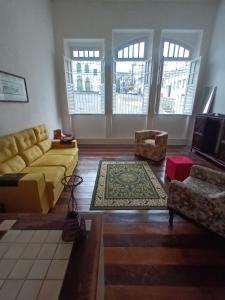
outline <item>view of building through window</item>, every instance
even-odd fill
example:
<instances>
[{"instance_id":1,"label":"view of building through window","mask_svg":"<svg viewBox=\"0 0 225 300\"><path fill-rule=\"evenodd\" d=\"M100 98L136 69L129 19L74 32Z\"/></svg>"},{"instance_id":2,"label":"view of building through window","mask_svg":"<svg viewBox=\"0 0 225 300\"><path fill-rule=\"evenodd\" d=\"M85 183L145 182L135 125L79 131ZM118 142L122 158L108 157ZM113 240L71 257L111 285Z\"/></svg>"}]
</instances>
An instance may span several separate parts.
<instances>
[{"instance_id":1,"label":"view of building through window","mask_svg":"<svg viewBox=\"0 0 225 300\"><path fill-rule=\"evenodd\" d=\"M76 61L76 60L72 62L73 82L74 93L75 109L75 113L80 114L99 114L104 113L104 86L102 82L104 82L102 66L102 61L98 60L82 60Z\"/></svg>"},{"instance_id":2,"label":"view of building through window","mask_svg":"<svg viewBox=\"0 0 225 300\"><path fill-rule=\"evenodd\" d=\"M188 74L189 76L190 62L188 61L165 61L163 65L162 81L161 83L160 100L159 113L162 114L181 114L184 112L185 104L185 98L187 86Z\"/></svg>"},{"instance_id":3,"label":"view of building through window","mask_svg":"<svg viewBox=\"0 0 225 300\"><path fill-rule=\"evenodd\" d=\"M115 55L116 59L114 63L113 78L114 76L113 95L113 114L147 114L148 112L150 81L150 60L146 60L145 49L146 46L144 41L140 41L138 42L134 42L130 44L118 49Z\"/></svg>"},{"instance_id":4,"label":"view of building through window","mask_svg":"<svg viewBox=\"0 0 225 300\"><path fill-rule=\"evenodd\" d=\"M131 115L140 114L147 115L150 99L151 68L151 43L146 36L129 42L119 44L113 50L113 71L112 90L113 94L112 105L112 114L127 114ZM154 71L154 76L158 75L159 81L156 103L158 107L158 113L163 114L185 114L190 115L192 112L198 80L201 58L193 59L192 49L182 43L180 44L174 41L165 40L163 43L162 55L163 59L161 67L158 69L158 73ZM65 58L65 72L68 109L70 114L105 114L105 71L103 50L103 46L96 47L96 43L94 47L74 48L71 53L73 59ZM107 85L111 83L108 80Z\"/></svg>"},{"instance_id":5,"label":"view of building through window","mask_svg":"<svg viewBox=\"0 0 225 300\"><path fill-rule=\"evenodd\" d=\"M145 75L146 63L142 61L141 62L135 61L126 61L128 62L121 61L117 61L115 68L115 93L113 109L113 114L140 114L147 113L148 104L146 102L145 108L144 105Z\"/></svg>"},{"instance_id":6,"label":"view of building through window","mask_svg":"<svg viewBox=\"0 0 225 300\"><path fill-rule=\"evenodd\" d=\"M160 81L161 82L159 98L159 114L191 114L195 97L201 58L191 60L191 53L190 49L186 49L184 46L173 42L165 41L163 45L163 62L161 66L162 71Z\"/></svg>"}]
</instances>

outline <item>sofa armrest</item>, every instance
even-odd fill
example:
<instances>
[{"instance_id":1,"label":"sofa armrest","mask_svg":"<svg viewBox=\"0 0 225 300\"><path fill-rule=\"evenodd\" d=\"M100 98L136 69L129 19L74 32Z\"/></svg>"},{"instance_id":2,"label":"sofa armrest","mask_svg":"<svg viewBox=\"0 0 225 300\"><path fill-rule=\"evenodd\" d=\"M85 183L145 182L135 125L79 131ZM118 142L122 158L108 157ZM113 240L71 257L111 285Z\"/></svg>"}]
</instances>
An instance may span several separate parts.
<instances>
[{"instance_id":1,"label":"sofa armrest","mask_svg":"<svg viewBox=\"0 0 225 300\"><path fill-rule=\"evenodd\" d=\"M49 209L48 195L47 188L44 175L40 173L30 173L26 175L19 180L17 186L8 186L0 187L0 202L4 207L6 212L34 212L47 213Z\"/></svg>"},{"instance_id":2,"label":"sofa armrest","mask_svg":"<svg viewBox=\"0 0 225 300\"><path fill-rule=\"evenodd\" d=\"M60 140L52 140L52 149L56 149L71 148L77 148L77 141L75 140L73 140L69 143L61 143Z\"/></svg>"},{"instance_id":3,"label":"sofa armrest","mask_svg":"<svg viewBox=\"0 0 225 300\"><path fill-rule=\"evenodd\" d=\"M182 200L183 201L187 200L189 203L191 198L191 200L197 199L203 201L208 201L208 199L204 196L196 192L197 191L193 189L189 186L188 186L184 183L176 180L172 180L169 186L168 205L169 208L171 204L172 206L177 203L178 203Z\"/></svg>"},{"instance_id":4,"label":"sofa armrest","mask_svg":"<svg viewBox=\"0 0 225 300\"><path fill-rule=\"evenodd\" d=\"M190 176L194 177L201 180L206 181L209 183L217 185L225 185L225 172L222 172L218 171L202 166L198 165L194 165L191 169Z\"/></svg>"}]
</instances>

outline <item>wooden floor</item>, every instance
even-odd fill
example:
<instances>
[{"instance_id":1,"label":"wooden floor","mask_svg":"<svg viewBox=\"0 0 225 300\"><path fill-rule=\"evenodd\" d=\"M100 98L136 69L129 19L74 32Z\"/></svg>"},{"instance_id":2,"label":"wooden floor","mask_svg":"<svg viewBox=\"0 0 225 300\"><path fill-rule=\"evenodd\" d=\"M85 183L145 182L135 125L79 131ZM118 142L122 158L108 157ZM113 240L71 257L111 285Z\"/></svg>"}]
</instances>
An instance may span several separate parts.
<instances>
[{"instance_id":1,"label":"wooden floor","mask_svg":"<svg viewBox=\"0 0 225 300\"><path fill-rule=\"evenodd\" d=\"M125 146L111 145L101 146L91 145L85 146L84 145L79 147L79 160L78 165L76 169L76 174L81 176L84 180L82 184L77 187L75 194L78 206L78 211L89 211L91 199L93 191L98 168L99 161L104 159L109 160L140 160L134 154L134 146L132 145ZM177 146L170 146L167 151L167 155L183 155L187 156L192 159L195 163L207 166L214 168L217 168L216 165L209 162L204 159L200 156L190 152L189 147ZM168 182L165 176L165 160L159 162L154 162L148 161L151 167L159 179L164 183L167 189ZM63 192L60 198L52 212L54 213L63 212L67 212L67 205L68 193Z\"/></svg>"},{"instance_id":2,"label":"wooden floor","mask_svg":"<svg viewBox=\"0 0 225 300\"><path fill-rule=\"evenodd\" d=\"M104 223L103 227L104 249L105 279L105 300L177 300L220 300L225 299L225 241L202 228L175 215L173 230L168 227L168 211L128 211L124 212L112 211L103 211ZM76 197L80 211L88 211L96 177L99 161L103 159L122 160L136 160L133 146L90 146L80 147L79 162L76 173L83 177L84 181L76 191ZM218 168L194 153L190 153L187 147L173 147L168 148L167 155L185 155L193 159L195 163L214 168ZM158 163L148 162L156 174L167 187L169 182L165 178L165 161ZM66 213L68 194L64 192L52 213Z\"/></svg>"}]
</instances>

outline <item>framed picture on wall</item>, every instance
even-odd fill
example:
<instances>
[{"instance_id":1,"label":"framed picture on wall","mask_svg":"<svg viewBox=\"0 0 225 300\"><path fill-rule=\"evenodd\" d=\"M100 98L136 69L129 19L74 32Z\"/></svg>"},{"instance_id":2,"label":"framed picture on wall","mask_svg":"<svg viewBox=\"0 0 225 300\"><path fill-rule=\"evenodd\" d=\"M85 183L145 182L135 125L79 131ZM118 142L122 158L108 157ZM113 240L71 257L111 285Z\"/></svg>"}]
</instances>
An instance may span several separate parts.
<instances>
[{"instance_id":1,"label":"framed picture on wall","mask_svg":"<svg viewBox=\"0 0 225 300\"><path fill-rule=\"evenodd\" d=\"M29 102L25 78L12 74L2 71L0 71L0 102Z\"/></svg>"}]
</instances>

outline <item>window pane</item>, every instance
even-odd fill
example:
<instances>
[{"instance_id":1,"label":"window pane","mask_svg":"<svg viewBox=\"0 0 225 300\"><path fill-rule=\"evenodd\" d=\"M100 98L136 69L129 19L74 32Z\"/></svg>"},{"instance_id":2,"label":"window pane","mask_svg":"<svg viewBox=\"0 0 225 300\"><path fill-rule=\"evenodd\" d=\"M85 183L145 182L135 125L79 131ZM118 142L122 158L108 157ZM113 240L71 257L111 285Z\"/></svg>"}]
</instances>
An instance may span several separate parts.
<instances>
[{"instance_id":1,"label":"window pane","mask_svg":"<svg viewBox=\"0 0 225 300\"><path fill-rule=\"evenodd\" d=\"M139 54L139 58L144 58L144 49L145 43L143 42L140 43Z\"/></svg>"},{"instance_id":2,"label":"window pane","mask_svg":"<svg viewBox=\"0 0 225 300\"><path fill-rule=\"evenodd\" d=\"M129 48L129 58L133 58L133 45L130 45Z\"/></svg>"},{"instance_id":3,"label":"window pane","mask_svg":"<svg viewBox=\"0 0 225 300\"><path fill-rule=\"evenodd\" d=\"M100 55L99 51L94 51L94 55L96 58L100 56Z\"/></svg>"},{"instance_id":4,"label":"window pane","mask_svg":"<svg viewBox=\"0 0 225 300\"><path fill-rule=\"evenodd\" d=\"M89 51L84 51L85 55L85 57L89 57L88 52Z\"/></svg>"},{"instance_id":5,"label":"window pane","mask_svg":"<svg viewBox=\"0 0 225 300\"><path fill-rule=\"evenodd\" d=\"M135 60L136 61L117 61L116 63L114 75L115 81L113 88L113 114L148 114L149 90L149 83L145 79L148 73L149 73L150 63L148 62L139 61Z\"/></svg>"},{"instance_id":6,"label":"window pane","mask_svg":"<svg viewBox=\"0 0 225 300\"><path fill-rule=\"evenodd\" d=\"M79 57L83 57L84 55L84 51L79 51Z\"/></svg>"},{"instance_id":7,"label":"window pane","mask_svg":"<svg viewBox=\"0 0 225 300\"><path fill-rule=\"evenodd\" d=\"M176 46L172 43L170 43L169 52L169 57L173 57L174 55L174 46Z\"/></svg>"},{"instance_id":8,"label":"window pane","mask_svg":"<svg viewBox=\"0 0 225 300\"><path fill-rule=\"evenodd\" d=\"M104 114L104 76L102 66L102 62L99 60L87 60L84 58L76 63L73 67L73 85L75 114Z\"/></svg>"},{"instance_id":9,"label":"window pane","mask_svg":"<svg viewBox=\"0 0 225 300\"><path fill-rule=\"evenodd\" d=\"M134 58L138 58L139 56L139 44L134 44Z\"/></svg>"},{"instance_id":10,"label":"window pane","mask_svg":"<svg viewBox=\"0 0 225 300\"><path fill-rule=\"evenodd\" d=\"M78 51L76 50L74 51L73 52L73 57L78 57Z\"/></svg>"},{"instance_id":11,"label":"window pane","mask_svg":"<svg viewBox=\"0 0 225 300\"><path fill-rule=\"evenodd\" d=\"M94 55L93 51L89 51L89 57L91 57L91 59Z\"/></svg>"},{"instance_id":12,"label":"window pane","mask_svg":"<svg viewBox=\"0 0 225 300\"><path fill-rule=\"evenodd\" d=\"M189 58L190 54L189 50L185 49L184 56L185 58Z\"/></svg>"},{"instance_id":13,"label":"window pane","mask_svg":"<svg viewBox=\"0 0 225 300\"><path fill-rule=\"evenodd\" d=\"M186 61L164 61L161 87L160 94L160 99L159 114L184 114L185 104L185 97L187 85L189 74L190 62Z\"/></svg>"},{"instance_id":14,"label":"window pane","mask_svg":"<svg viewBox=\"0 0 225 300\"><path fill-rule=\"evenodd\" d=\"M177 45L175 45L174 56L176 59L178 56L179 50L179 46Z\"/></svg>"},{"instance_id":15,"label":"window pane","mask_svg":"<svg viewBox=\"0 0 225 300\"><path fill-rule=\"evenodd\" d=\"M183 58L184 56L184 49L185 48L181 47L179 49L179 58Z\"/></svg>"},{"instance_id":16,"label":"window pane","mask_svg":"<svg viewBox=\"0 0 225 300\"><path fill-rule=\"evenodd\" d=\"M164 42L164 46L163 55L164 57L168 57L169 43L170 42Z\"/></svg>"},{"instance_id":17,"label":"window pane","mask_svg":"<svg viewBox=\"0 0 225 300\"><path fill-rule=\"evenodd\" d=\"M124 58L128 58L128 47L127 47L125 48L124 49Z\"/></svg>"},{"instance_id":18,"label":"window pane","mask_svg":"<svg viewBox=\"0 0 225 300\"><path fill-rule=\"evenodd\" d=\"M118 58L123 58L123 50L119 50L118 53Z\"/></svg>"}]
</instances>

